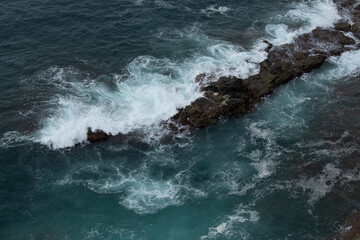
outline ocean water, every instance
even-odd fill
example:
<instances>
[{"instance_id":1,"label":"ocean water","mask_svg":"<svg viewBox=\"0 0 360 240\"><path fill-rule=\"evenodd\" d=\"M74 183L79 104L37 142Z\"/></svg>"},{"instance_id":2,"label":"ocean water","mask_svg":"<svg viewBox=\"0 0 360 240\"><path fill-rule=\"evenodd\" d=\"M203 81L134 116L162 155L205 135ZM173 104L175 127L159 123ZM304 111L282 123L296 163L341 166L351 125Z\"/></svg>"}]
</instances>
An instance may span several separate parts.
<instances>
[{"instance_id":1,"label":"ocean water","mask_svg":"<svg viewBox=\"0 0 360 240\"><path fill-rule=\"evenodd\" d=\"M258 72L257 64L266 58L264 38L276 45L292 42L297 35L308 32L317 27L331 28L342 16L330 0L217 1L131 0L85 1L62 0L15 0L0 2L0 239L180 239L327 239L345 228L344 221L347 215L360 207L358 153L360 141L359 115L360 69L360 51L351 51L329 59L322 68L280 87L251 113L238 118L222 120L218 125L188 133L172 136L158 125L201 95L194 78L201 73L246 77ZM86 141L87 127L101 129L112 134L137 132L141 139L90 144Z\"/></svg>"}]
</instances>

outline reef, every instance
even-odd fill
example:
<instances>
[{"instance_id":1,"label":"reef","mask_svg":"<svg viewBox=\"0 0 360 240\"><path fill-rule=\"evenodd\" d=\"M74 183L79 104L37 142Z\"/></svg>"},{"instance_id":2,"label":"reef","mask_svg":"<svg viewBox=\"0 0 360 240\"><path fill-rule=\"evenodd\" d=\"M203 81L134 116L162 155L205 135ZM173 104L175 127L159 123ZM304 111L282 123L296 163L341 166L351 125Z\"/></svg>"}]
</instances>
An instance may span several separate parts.
<instances>
[{"instance_id":1,"label":"reef","mask_svg":"<svg viewBox=\"0 0 360 240\"><path fill-rule=\"evenodd\" d=\"M264 41L268 46L266 50L268 54L267 58L259 64L259 72L245 79L233 76L223 76L215 79L214 74L208 74L204 73L197 76L195 80L199 85L203 93L203 97L198 98L188 106L178 110L177 114L161 124L173 132L181 132L187 129L203 128L217 123L221 117L233 117L243 115L254 109L256 105L273 92L275 88L288 82L304 74L312 71L321 67L330 56L338 56L347 51L360 48L359 44L348 34L352 33L354 37L360 39L360 6L356 0L349 0L345 1L337 0L333 0L338 7L340 12L346 12L351 16L351 20L341 20L334 25L332 29L317 28L308 33L297 36L291 43L278 46L273 46L270 42ZM91 130L89 128L87 134L89 142L97 142L105 140L112 136L99 129Z\"/></svg>"},{"instance_id":2,"label":"reef","mask_svg":"<svg viewBox=\"0 0 360 240\"><path fill-rule=\"evenodd\" d=\"M360 211L356 211L358 212L353 212L346 220L346 226L343 231L336 236L335 237L331 237L331 239L351 240L359 240L360 238Z\"/></svg>"},{"instance_id":3,"label":"reef","mask_svg":"<svg viewBox=\"0 0 360 240\"><path fill-rule=\"evenodd\" d=\"M346 1L337 3L341 10L353 11L353 25L343 20L335 24L334 28L328 29L316 28L312 32L301 35L295 38L293 43L275 47L268 43L268 47L266 50L268 54L267 58L259 64L259 73L248 78L244 79L233 76L223 76L214 80L212 74L201 74L197 76L196 80L200 85L205 97L198 98L188 106L180 110L171 120L181 126L189 126L193 128L201 128L215 124L219 121L220 117L230 117L244 114L252 110L257 103L261 102L264 97L272 93L276 87L286 83L297 77L321 67L329 56L337 56L345 52L359 47L354 39L348 36L347 32L352 32L355 37L360 38L360 15L359 6L356 6L356 1Z\"/></svg>"}]
</instances>

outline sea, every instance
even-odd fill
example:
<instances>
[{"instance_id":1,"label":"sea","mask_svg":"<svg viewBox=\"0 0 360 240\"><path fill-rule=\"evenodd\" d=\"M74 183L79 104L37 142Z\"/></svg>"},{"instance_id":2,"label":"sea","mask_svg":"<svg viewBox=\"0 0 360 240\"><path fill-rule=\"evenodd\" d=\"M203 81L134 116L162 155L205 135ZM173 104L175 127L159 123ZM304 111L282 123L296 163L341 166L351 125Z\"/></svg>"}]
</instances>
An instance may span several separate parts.
<instances>
[{"instance_id":1,"label":"sea","mask_svg":"<svg viewBox=\"0 0 360 240\"><path fill-rule=\"evenodd\" d=\"M348 19L349 15L339 12L331 0L181 0L0 0L0 239L59 240L102 240L195 240L330 239L347 228L345 220L350 213L360 208L360 93L360 50L353 50L327 60L323 67L277 88L273 94L264 98L251 113L235 118L223 119L215 126L174 134L160 124L202 95L195 78L200 73L245 78L259 72L259 65L267 56L265 40L276 46L292 42L298 36L319 27L330 28L341 18ZM87 140L87 128L102 130L109 134L134 135L138 137L90 144Z\"/></svg>"}]
</instances>

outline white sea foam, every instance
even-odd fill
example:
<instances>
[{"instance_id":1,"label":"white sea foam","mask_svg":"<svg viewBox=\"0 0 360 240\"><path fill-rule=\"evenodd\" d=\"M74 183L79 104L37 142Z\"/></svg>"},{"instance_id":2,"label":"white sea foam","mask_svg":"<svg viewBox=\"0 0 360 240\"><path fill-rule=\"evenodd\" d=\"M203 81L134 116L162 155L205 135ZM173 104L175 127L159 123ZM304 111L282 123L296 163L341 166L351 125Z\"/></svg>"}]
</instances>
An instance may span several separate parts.
<instances>
[{"instance_id":1,"label":"white sea foam","mask_svg":"<svg viewBox=\"0 0 360 240\"><path fill-rule=\"evenodd\" d=\"M354 76L358 76L360 72L360 50L352 50L354 51L349 51L342 54L341 56L337 57L331 57L329 61L337 66L336 68L329 71L327 71L327 75L331 76L333 80L334 79L338 79L347 76L349 77Z\"/></svg>"},{"instance_id":2,"label":"white sea foam","mask_svg":"<svg viewBox=\"0 0 360 240\"><path fill-rule=\"evenodd\" d=\"M141 6L143 4L144 0L135 0L134 2L135 6Z\"/></svg>"},{"instance_id":3,"label":"white sea foam","mask_svg":"<svg viewBox=\"0 0 360 240\"><path fill-rule=\"evenodd\" d=\"M96 79L76 79L75 69L53 68L48 71L55 72L48 81L55 87L61 89L67 88L67 92L58 95L53 99L53 103L56 107L53 111L52 115L43 121L43 127L38 133L37 141L55 149L67 147L86 141L86 128L101 129L110 134L126 133L136 130L141 129L153 136L152 132L160 131L158 125L162 120L166 120L176 113L178 108L188 105L201 95L194 80L197 75L204 72L211 72L219 76L224 75L233 75L245 77L255 73L258 68L256 64L264 59L267 53L258 50L265 45L256 45L252 51L246 51L240 48L229 44L222 43L209 46L207 56L195 57L184 62L174 62L167 59L159 59L149 56L142 56L137 58L127 66L127 76L113 75L111 81L115 82L115 89L110 89L105 84L97 83Z\"/></svg>"},{"instance_id":4,"label":"white sea foam","mask_svg":"<svg viewBox=\"0 0 360 240\"><path fill-rule=\"evenodd\" d=\"M134 231L131 231L127 229L122 229L118 227L110 226L106 224L101 224L99 223L94 226L87 232L84 233L84 238L82 239L91 240L108 239L109 235L110 236L117 239L136 239L140 240L141 238L137 237Z\"/></svg>"},{"instance_id":5,"label":"white sea foam","mask_svg":"<svg viewBox=\"0 0 360 240\"><path fill-rule=\"evenodd\" d=\"M205 9L202 9L201 11L202 13L207 15L210 16L211 14L218 13L223 14L223 15L232 10L231 9L231 8L224 6L218 6L215 4L216 5L211 5Z\"/></svg>"},{"instance_id":6,"label":"white sea foam","mask_svg":"<svg viewBox=\"0 0 360 240\"><path fill-rule=\"evenodd\" d=\"M227 238L232 236L236 232L240 231L241 236L245 237L246 233L241 231L241 227L240 229L238 225L246 222L255 222L259 220L259 215L257 211L249 209L248 207L245 207L241 205L235 210L234 214L225 217L222 222L215 227L210 227L209 230L208 234L201 237L202 240L209 239L216 239L221 236L225 236Z\"/></svg>"},{"instance_id":7,"label":"white sea foam","mask_svg":"<svg viewBox=\"0 0 360 240\"><path fill-rule=\"evenodd\" d=\"M332 164L327 164L320 175L307 179L303 178L297 183L299 187L300 187L305 191L309 191L310 196L309 200L309 204L313 205L315 203L321 198L323 197L332 189L336 182L336 177L340 176L341 170L337 168Z\"/></svg>"},{"instance_id":8,"label":"white sea foam","mask_svg":"<svg viewBox=\"0 0 360 240\"><path fill-rule=\"evenodd\" d=\"M246 156L253 161L252 165L255 167L258 172L258 177L263 178L271 175L274 170L276 164L275 160L278 154L277 152L276 135L267 127L266 122L253 122L249 125L248 129L250 133L250 144L251 144L257 147Z\"/></svg>"},{"instance_id":9,"label":"white sea foam","mask_svg":"<svg viewBox=\"0 0 360 240\"><path fill-rule=\"evenodd\" d=\"M129 73L128 79L124 81L118 76L113 77L117 89L111 90L103 84L97 84L86 86L82 80L74 79L72 83L73 88L70 94L64 94L57 96L54 100L58 106L53 115L43 121L44 127L39 133L39 142L55 148L62 148L72 146L77 143L86 141L86 129L89 127L93 129L101 129L110 134L127 133L136 129L153 125L169 118L177 112L177 108L185 106L201 95L196 91L197 85L193 82L187 80L187 76L183 75L180 79L173 80L171 76L157 72L163 70L161 64L167 64L171 67L171 62L161 62L151 57L139 57L132 62L128 67ZM178 68L174 71L182 71ZM182 74L181 72L177 72L174 74Z\"/></svg>"},{"instance_id":10,"label":"white sea foam","mask_svg":"<svg viewBox=\"0 0 360 240\"><path fill-rule=\"evenodd\" d=\"M162 8L170 9L175 8L177 7L175 7L168 2L161 0L156 0L155 3L157 5Z\"/></svg>"},{"instance_id":11,"label":"white sea foam","mask_svg":"<svg viewBox=\"0 0 360 240\"><path fill-rule=\"evenodd\" d=\"M140 56L133 60L127 67L127 74L107 76L113 87L96 78L92 78L87 74L78 74L75 68L52 68L47 71L52 72L47 82L56 88L66 90L53 97L51 115L42 121L42 127L35 137L35 141L56 149L74 146L75 144L85 142L87 138L86 132L89 127L93 129L101 129L110 134L128 133L136 130L140 130L148 135L144 141L153 141L160 131L159 122L168 119L177 112L177 109L188 105L202 94L194 80L199 73L211 73L216 76L233 75L245 78L258 72L258 63L264 60L267 56L265 43L258 41L251 50L246 50L239 46L202 37L202 34L196 31L191 34L184 33L184 37L190 37L208 46L206 52L181 61L176 61L168 59L160 59L150 56ZM336 8L332 2L323 0L307 4L298 4L295 9L288 12L287 17L296 20L308 22L308 24L293 34L289 32L274 35L274 43L283 43L287 41L279 40L278 36L284 36L290 40L297 34L309 31L317 26L330 27L339 17ZM286 25L268 25L267 30L282 32ZM230 9L211 5L210 9L225 12Z\"/></svg>"},{"instance_id":12,"label":"white sea foam","mask_svg":"<svg viewBox=\"0 0 360 240\"><path fill-rule=\"evenodd\" d=\"M0 140L0 147L2 147L6 148L19 146L24 144L30 140L29 137L25 136L20 133L16 131L11 131L4 133L3 137Z\"/></svg>"},{"instance_id":13,"label":"white sea foam","mask_svg":"<svg viewBox=\"0 0 360 240\"><path fill-rule=\"evenodd\" d=\"M138 214L153 214L162 209L172 206L182 205L188 198L200 198L206 196L204 192L192 187L187 183L186 174L177 174L173 180L163 180L153 179L149 173L149 169L145 166L141 166L136 170L127 174L123 173L120 168L114 166L106 167L105 173L103 167L96 165L84 167L70 172L61 180L56 183L60 185L78 185L83 186L94 192L101 194L116 194L120 196L119 204L128 209L133 211Z\"/></svg>"},{"instance_id":14,"label":"white sea foam","mask_svg":"<svg viewBox=\"0 0 360 240\"><path fill-rule=\"evenodd\" d=\"M300 35L311 31L318 27L325 28L329 28L333 26L337 21L341 19L338 11L336 6L332 0L321 0L317 1L297 4L294 9L290 10L284 17L280 18L280 20L288 22L292 22L301 23L303 26L298 29L292 29L287 25L283 23L275 24L270 24L266 26L266 31L270 37L270 41L275 45L280 45L292 42L295 37Z\"/></svg>"}]
</instances>

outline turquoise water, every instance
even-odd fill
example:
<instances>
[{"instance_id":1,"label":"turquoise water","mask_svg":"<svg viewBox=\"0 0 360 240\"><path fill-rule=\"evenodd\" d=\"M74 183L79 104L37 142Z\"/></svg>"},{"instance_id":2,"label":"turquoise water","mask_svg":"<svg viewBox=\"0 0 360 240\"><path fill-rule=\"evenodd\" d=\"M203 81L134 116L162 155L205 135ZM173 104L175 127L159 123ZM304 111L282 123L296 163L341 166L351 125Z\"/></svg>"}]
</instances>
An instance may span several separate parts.
<instances>
[{"instance_id":1,"label":"turquoise water","mask_svg":"<svg viewBox=\"0 0 360 240\"><path fill-rule=\"evenodd\" d=\"M0 65L2 70L0 74L0 137L0 239L278 239L326 239L344 227L344 219L350 212L359 208L358 182L360 178L357 164L359 143L359 91L360 51L352 51L328 60L324 67L279 88L252 112L245 116L221 121L219 125L180 135L170 136L156 124L176 113L176 108L185 106L201 95L193 78L201 72L212 72L217 75L229 74L245 77L257 72L257 64L266 57L261 39L265 38L276 44L289 42L298 34L310 31L317 26L330 27L340 16L330 1L197 1L108 1L104 3L93 1L23 1L0 2ZM114 134L136 131L142 136L141 140L122 142L115 140L94 144L86 143L86 127L99 128ZM316 167L303 169L310 162Z\"/></svg>"}]
</instances>

